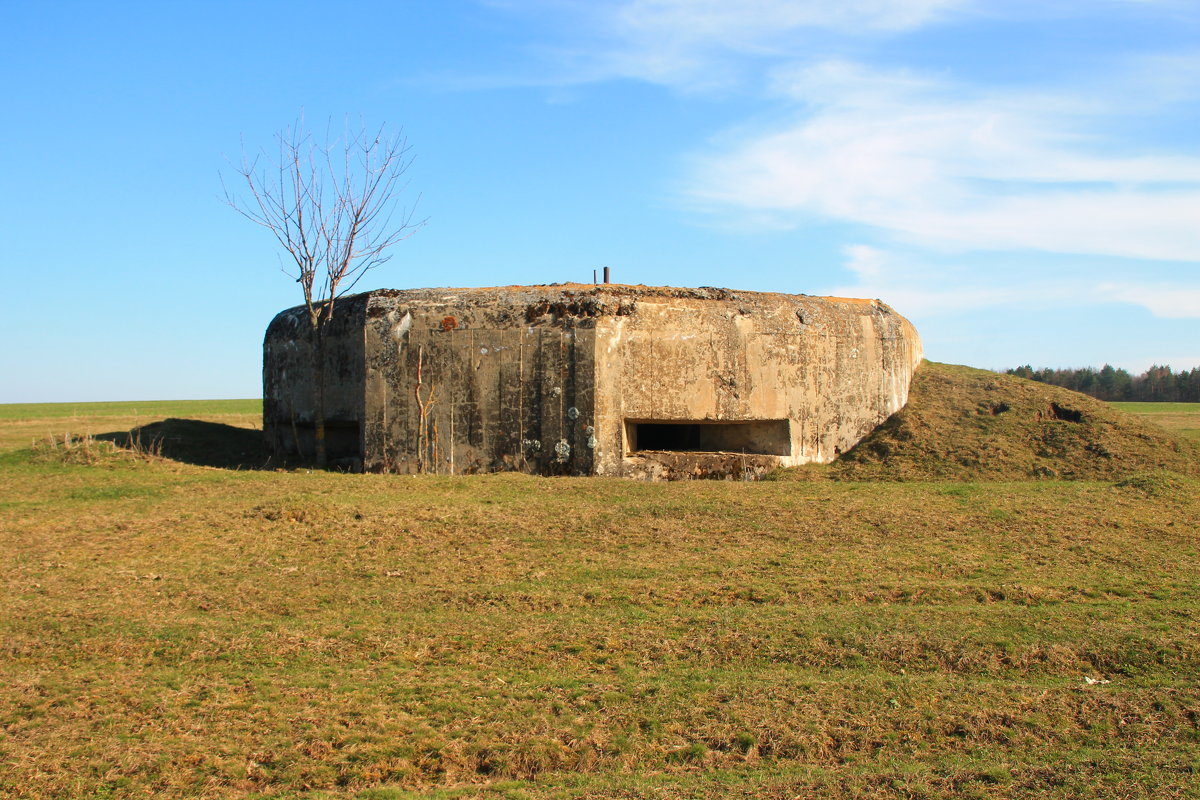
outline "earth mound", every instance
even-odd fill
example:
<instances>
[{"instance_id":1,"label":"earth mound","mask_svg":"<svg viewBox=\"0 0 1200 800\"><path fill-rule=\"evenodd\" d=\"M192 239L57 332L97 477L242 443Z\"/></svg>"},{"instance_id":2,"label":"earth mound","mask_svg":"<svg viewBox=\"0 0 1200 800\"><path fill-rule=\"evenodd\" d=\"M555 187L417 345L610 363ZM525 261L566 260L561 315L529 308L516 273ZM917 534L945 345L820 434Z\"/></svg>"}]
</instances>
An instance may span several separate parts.
<instances>
[{"instance_id":1,"label":"earth mound","mask_svg":"<svg viewBox=\"0 0 1200 800\"><path fill-rule=\"evenodd\" d=\"M1140 472L1163 470L1192 475L1200 474L1200 446L1083 394L1018 377L961 366L924 362L915 373L908 404L830 466L829 477L845 480L1023 480L1031 478L1116 479Z\"/></svg>"}]
</instances>

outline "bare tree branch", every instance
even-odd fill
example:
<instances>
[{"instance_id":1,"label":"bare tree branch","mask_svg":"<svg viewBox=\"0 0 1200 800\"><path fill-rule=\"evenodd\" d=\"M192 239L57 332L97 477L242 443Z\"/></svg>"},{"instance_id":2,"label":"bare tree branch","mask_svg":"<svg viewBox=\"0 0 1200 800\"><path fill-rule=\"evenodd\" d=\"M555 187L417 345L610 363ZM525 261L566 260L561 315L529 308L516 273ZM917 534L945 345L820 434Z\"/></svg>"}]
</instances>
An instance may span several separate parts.
<instances>
[{"instance_id":1,"label":"bare tree branch","mask_svg":"<svg viewBox=\"0 0 1200 800\"><path fill-rule=\"evenodd\" d=\"M244 217L270 231L295 266L284 271L300 285L314 340L318 381L317 464L325 464L323 391L324 327L332 320L336 300L355 286L364 274L390 260L389 248L412 235L425 221L414 221L414 206L402 205L401 198L409 186L401 180L412 164L411 148L402 132L390 136L383 125L374 131L345 124L341 138L332 138L328 124L323 143L317 143L305 128L303 115L275 136L275 158L262 151L249 158L243 145L241 163L236 169L242 193L230 189L221 177L225 202Z\"/></svg>"},{"instance_id":2,"label":"bare tree branch","mask_svg":"<svg viewBox=\"0 0 1200 800\"><path fill-rule=\"evenodd\" d=\"M364 274L389 260L388 248L412 235L424 222L414 220L414 207L400 203L408 184L401 180L412 163L411 147L401 132L390 136L384 127L373 130L345 125L342 137L333 139L327 128L324 143L317 143L306 129L303 117L276 135L276 158L270 159L263 151L250 158L244 151L237 172L244 194L225 188L225 202L252 222L268 229L295 264L295 270L287 272L300 284L314 329L332 318L335 300L354 287Z\"/></svg>"}]
</instances>

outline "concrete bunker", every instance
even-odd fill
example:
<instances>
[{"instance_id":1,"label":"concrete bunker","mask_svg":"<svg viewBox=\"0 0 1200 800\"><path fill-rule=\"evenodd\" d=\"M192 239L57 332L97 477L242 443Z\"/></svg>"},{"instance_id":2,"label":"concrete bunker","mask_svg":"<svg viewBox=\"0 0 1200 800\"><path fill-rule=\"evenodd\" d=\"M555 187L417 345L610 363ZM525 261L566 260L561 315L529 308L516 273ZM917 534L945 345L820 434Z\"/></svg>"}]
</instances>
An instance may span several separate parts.
<instances>
[{"instance_id":1,"label":"concrete bunker","mask_svg":"<svg viewBox=\"0 0 1200 800\"><path fill-rule=\"evenodd\" d=\"M752 478L777 467L833 460L902 406L922 349L914 327L882 302L699 288L569 284L565 285L466 289L381 290L339 299L326 338L320 370L302 307L282 311L269 325L264 344L264 432L269 445L280 455L312 455L318 395L324 394L328 455L334 465L369 471L456 474L510 469L541 474L608 475L662 479L696 477Z\"/></svg>"}]
</instances>

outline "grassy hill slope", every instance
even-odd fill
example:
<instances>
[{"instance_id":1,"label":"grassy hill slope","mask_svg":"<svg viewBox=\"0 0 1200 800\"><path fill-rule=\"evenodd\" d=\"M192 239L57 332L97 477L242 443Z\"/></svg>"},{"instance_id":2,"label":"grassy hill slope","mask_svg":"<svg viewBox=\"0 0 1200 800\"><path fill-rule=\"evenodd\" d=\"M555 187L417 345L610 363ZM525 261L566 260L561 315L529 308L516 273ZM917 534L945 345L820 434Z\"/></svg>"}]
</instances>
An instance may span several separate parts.
<instances>
[{"instance_id":1,"label":"grassy hill slope","mask_svg":"<svg viewBox=\"0 0 1200 800\"><path fill-rule=\"evenodd\" d=\"M828 474L843 479L907 479L1016 480L1035 478L1109 479L1149 470L1165 469L1186 474L1200 474L1200 445L1097 400L1059 387L967 367L925 362L915 375L908 404L834 464Z\"/></svg>"}]
</instances>

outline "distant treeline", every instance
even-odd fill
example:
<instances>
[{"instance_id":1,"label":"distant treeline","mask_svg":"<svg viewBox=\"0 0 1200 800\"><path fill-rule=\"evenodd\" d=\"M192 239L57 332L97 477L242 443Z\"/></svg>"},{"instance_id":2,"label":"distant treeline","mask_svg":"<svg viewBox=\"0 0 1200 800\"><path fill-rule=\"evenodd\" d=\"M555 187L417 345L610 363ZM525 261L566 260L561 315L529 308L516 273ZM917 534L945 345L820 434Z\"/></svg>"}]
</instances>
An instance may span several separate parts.
<instances>
[{"instance_id":1,"label":"distant treeline","mask_svg":"<svg viewBox=\"0 0 1200 800\"><path fill-rule=\"evenodd\" d=\"M1116 368L1106 364L1103 368L1061 369L1046 368L1035 370L1029 365L1008 369L1006 373L1070 389L1107 401L1164 402L1200 402L1200 368L1175 372L1168 366L1153 366L1142 375L1132 376L1124 369Z\"/></svg>"}]
</instances>

